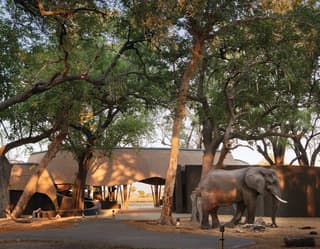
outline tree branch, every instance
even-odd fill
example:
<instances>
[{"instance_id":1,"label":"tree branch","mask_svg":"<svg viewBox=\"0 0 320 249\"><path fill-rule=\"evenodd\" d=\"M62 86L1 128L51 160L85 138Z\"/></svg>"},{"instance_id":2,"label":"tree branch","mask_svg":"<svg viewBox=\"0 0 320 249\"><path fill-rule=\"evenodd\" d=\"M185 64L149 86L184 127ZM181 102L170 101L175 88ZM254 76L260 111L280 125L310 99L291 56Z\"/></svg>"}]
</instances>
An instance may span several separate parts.
<instances>
[{"instance_id":1,"label":"tree branch","mask_svg":"<svg viewBox=\"0 0 320 249\"><path fill-rule=\"evenodd\" d=\"M261 140L263 144L263 148L260 147L262 146L257 145L257 151L267 160L270 165L273 165L274 163L274 162L270 157L267 151L267 145L264 139Z\"/></svg>"},{"instance_id":2,"label":"tree branch","mask_svg":"<svg viewBox=\"0 0 320 249\"><path fill-rule=\"evenodd\" d=\"M16 95L11 98L4 101L0 103L0 112L15 104L25 101L33 95L39 94L48 90L62 83L69 81L83 80L84 79L82 75L71 75L61 76L60 72L53 75L53 77L48 81L38 81L35 85L21 93Z\"/></svg>"},{"instance_id":3,"label":"tree branch","mask_svg":"<svg viewBox=\"0 0 320 249\"><path fill-rule=\"evenodd\" d=\"M39 142L40 141L46 138L50 137L50 135L56 130L53 128L51 129L43 132L43 133L36 136L31 137L31 136L23 138L20 139L9 143L5 145L5 147L3 151L2 152L3 155L12 149L26 144Z\"/></svg>"},{"instance_id":4,"label":"tree branch","mask_svg":"<svg viewBox=\"0 0 320 249\"><path fill-rule=\"evenodd\" d=\"M69 16L75 14L75 13L84 11L85 12L94 12L100 14L104 16L108 16L108 14L96 8L89 8L83 7L72 9L64 10L60 10L54 11L46 10L44 6L40 0L35 0L36 3L41 15L44 16L59 16L57 15L64 16Z\"/></svg>"}]
</instances>

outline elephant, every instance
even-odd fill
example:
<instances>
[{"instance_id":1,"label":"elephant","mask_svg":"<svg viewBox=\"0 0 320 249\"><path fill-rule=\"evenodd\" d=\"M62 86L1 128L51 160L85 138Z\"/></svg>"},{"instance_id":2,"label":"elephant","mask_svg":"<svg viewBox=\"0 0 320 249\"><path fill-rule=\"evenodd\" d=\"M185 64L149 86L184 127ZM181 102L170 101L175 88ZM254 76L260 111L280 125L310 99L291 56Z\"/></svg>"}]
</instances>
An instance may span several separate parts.
<instances>
[{"instance_id":1,"label":"elephant","mask_svg":"<svg viewBox=\"0 0 320 249\"><path fill-rule=\"evenodd\" d=\"M217 169L210 170L201 180L196 191L198 198L201 198L202 213L201 226L202 229L209 229L209 214L212 218L212 228L219 227L220 223L217 214L218 208L221 206L228 206L233 204L236 210L234 216L228 225L235 225L239 223L244 212L247 208L247 223L252 224L254 223L257 199L258 195L262 195L266 192L272 195L272 211L271 218L273 227L277 227L275 216L280 202L286 203L288 202L280 198L281 193L280 190L279 179L275 170L263 167L248 167L244 168L231 170Z\"/></svg>"},{"instance_id":2,"label":"elephant","mask_svg":"<svg viewBox=\"0 0 320 249\"><path fill-rule=\"evenodd\" d=\"M200 222L201 224L202 216L202 202L200 193L199 188L197 188L193 191L192 191L191 195L190 195L192 207L191 221L194 222Z\"/></svg>"}]
</instances>

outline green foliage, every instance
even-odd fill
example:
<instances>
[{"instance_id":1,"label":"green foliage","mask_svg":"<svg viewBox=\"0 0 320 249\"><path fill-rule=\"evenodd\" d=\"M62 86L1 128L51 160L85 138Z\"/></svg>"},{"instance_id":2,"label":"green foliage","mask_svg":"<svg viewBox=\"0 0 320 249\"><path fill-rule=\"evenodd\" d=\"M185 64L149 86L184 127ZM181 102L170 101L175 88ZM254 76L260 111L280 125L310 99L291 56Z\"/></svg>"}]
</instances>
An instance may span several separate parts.
<instances>
[{"instance_id":1,"label":"green foliage","mask_svg":"<svg viewBox=\"0 0 320 249\"><path fill-rule=\"evenodd\" d=\"M249 1L241 1L243 8L226 11L220 18L230 16L221 25L217 24L217 30L208 41L205 60L189 94L200 103L195 106L201 122L204 126L209 120L213 128L211 140L225 134L229 122L233 118L230 138L255 139L265 136L276 128L285 136L289 136L293 131L294 126L297 132L310 129L311 113L315 110L313 106L317 103L314 93L319 86L319 82L314 76L318 69L319 45L319 19L317 13L317 8L304 5L294 4L290 6L281 6L286 10L270 12L268 8L253 7ZM232 17L235 13L239 13L237 21ZM284 144L288 144L287 139L280 139Z\"/></svg>"},{"instance_id":2,"label":"green foliage","mask_svg":"<svg viewBox=\"0 0 320 249\"><path fill-rule=\"evenodd\" d=\"M70 11L80 7L89 10L53 16L42 16L34 2L27 2L23 7L11 1L6 2L8 18L0 18L0 87L1 101L9 99L39 82L48 81L55 75L79 75L88 76L91 82L79 81L67 82L44 93L34 96L23 103L11 107L0 113L1 119L10 123L13 131L9 138L14 139L17 135L37 133L52 126L66 112L74 128L70 134L67 148L82 151L88 146L108 149L121 144L135 145L151 125L147 116L159 106L173 110L180 83L190 55L189 49L194 39L201 37L206 41L205 59L191 85L190 95L199 102L188 103L190 108L195 108L201 124L210 119L218 134L223 135L233 113L236 118L233 122L232 136L260 135L279 126L284 133L311 129L310 118L313 112L318 112L319 95L318 69L320 19L317 13L318 7L311 3L277 1L240 1L137 1L86 1L58 2L42 1L46 11ZM127 41L138 41L115 62L119 50ZM232 110L228 109L227 98L231 99ZM209 109L203 109L203 99L207 102ZM99 87L95 87L92 82L101 81Z\"/></svg>"},{"instance_id":3,"label":"green foliage","mask_svg":"<svg viewBox=\"0 0 320 249\"><path fill-rule=\"evenodd\" d=\"M11 126L8 138L12 141L26 135L33 135L50 128L59 120L66 119L75 128L69 135L70 144L66 148L83 151L91 147L101 148L114 146L122 142L135 144L138 137L147 124L146 119L141 117L148 114L143 108L146 104L152 109L159 100L166 98L157 85L152 83L156 78L150 74L150 80L145 76L146 72L144 63L137 50L132 53L128 52L113 66L113 61L122 45L132 37L139 37L139 32L129 32L128 27L122 29L124 24L128 23L125 10L121 11L107 2L101 1L97 2L75 1L70 5L66 3L53 4L49 2L43 1L46 11L68 11L83 7L83 11L72 14L42 17L34 3L25 3L23 7L12 2L7 3L10 8L11 19L14 23L15 29L11 28L9 21L1 21L1 33L6 34L1 37L1 48L6 48L5 44L10 41L11 47L1 50L1 58L5 57L6 65L3 82L2 100L7 100L37 84L41 85L56 77L67 75L90 75L92 80L101 80L100 87L96 87L89 83L82 81L67 82L39 95L35 95L21 103L10 107L1 114L2 120L8 121ZM163 80L158 76L159 70L152 72L157 77L158 85ZM104 78L107 69L112 66L112 71ZM105 137L109 128L113 138ZM33 23L25 27L24 22ZM133 116L139 116L140 120L135 120ZM20 79L12 84L13 79ZM113 125L113 118L118 123ZM157 100L152 96L159 96ZM121 118L116 118L119 113Z\"/></svg>"},{"instance_id":4,"label":"green foliage","mask_svg":"<svg viewBox=\"0 0 320 249\"><path fill-rule=\"evenodd\" d=\"M16 32L11 26L10 22L7 20L0 19L0 99L1 101L10 97L14 95L19 89L19 82L17 82L19 79L18 75L21 68L21 63L19 63L20 59L20 50L18 42L18 38Z\"/></svg>"},{"instance_id":5,"label":"green foliage","mask_svg":"<svg viewBox=\"0 0 320 249\"><path fill-rule=\"evenodd\" d=\"M140 115L131 115L122 117L116 119L114 123L110 126L108 130L106 130L105 135L106 138L104 142L101 147L105 149L106 148L110 150L117 146L125 146L123 147L129 146L138 147L143 138L146 136L148 131L152 129L152 127L147 118Z\"/></svg>"}]
</instances>

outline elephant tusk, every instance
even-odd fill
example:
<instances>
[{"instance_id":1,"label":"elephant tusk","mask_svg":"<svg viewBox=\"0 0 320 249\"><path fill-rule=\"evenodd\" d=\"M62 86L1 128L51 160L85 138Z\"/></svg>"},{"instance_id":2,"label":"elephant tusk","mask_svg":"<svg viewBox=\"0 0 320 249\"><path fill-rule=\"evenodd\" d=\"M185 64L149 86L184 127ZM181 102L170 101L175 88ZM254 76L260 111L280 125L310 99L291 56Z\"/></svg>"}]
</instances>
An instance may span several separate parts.
<instances>
[{"instance_id":1,"label":"elephant tusk","mask_svg":"<svg viewBox=\"0 0 320 249\"><path fill-rule=\"evenodd\" d=\"M281 199L278 195L274 194L274 197L279 201L283 203L288 203L288 201Z\"/></svg>"}]
</instances>

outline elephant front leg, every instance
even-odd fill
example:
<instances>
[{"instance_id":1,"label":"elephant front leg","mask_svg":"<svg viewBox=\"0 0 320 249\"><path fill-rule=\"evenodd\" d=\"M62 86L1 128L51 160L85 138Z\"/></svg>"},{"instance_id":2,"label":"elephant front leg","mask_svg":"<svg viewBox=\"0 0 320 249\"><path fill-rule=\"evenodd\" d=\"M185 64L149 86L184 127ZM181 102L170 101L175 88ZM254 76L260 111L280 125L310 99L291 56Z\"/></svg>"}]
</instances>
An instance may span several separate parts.
<instances>
[{"instance_id":1,"label":"elephant front leg","mask_svg":"<svg viewBox=\"0 0 320 249\"><path fill-rule=\"evenodd\" d=\"M232 221L227 222L226 225L228 227L233 227L238 224L241 220L243 214L245 210L245 206L243 202L238 202L240 203L236 203L236 210L234 215L232 219L230 220Z\"/></svg>"},{"instance_id":2,"label":"elephant front leg","mask_svg":"<svg viewBox=\"0 0 320 249\"><path fill-rule=\"evenodd\" d=\"M253 204L248 205L247 210L248 213L247 218L247 223L250 224L254 224L255 218L256 207L255 203Z\"/></svg>"}]
</instances>

